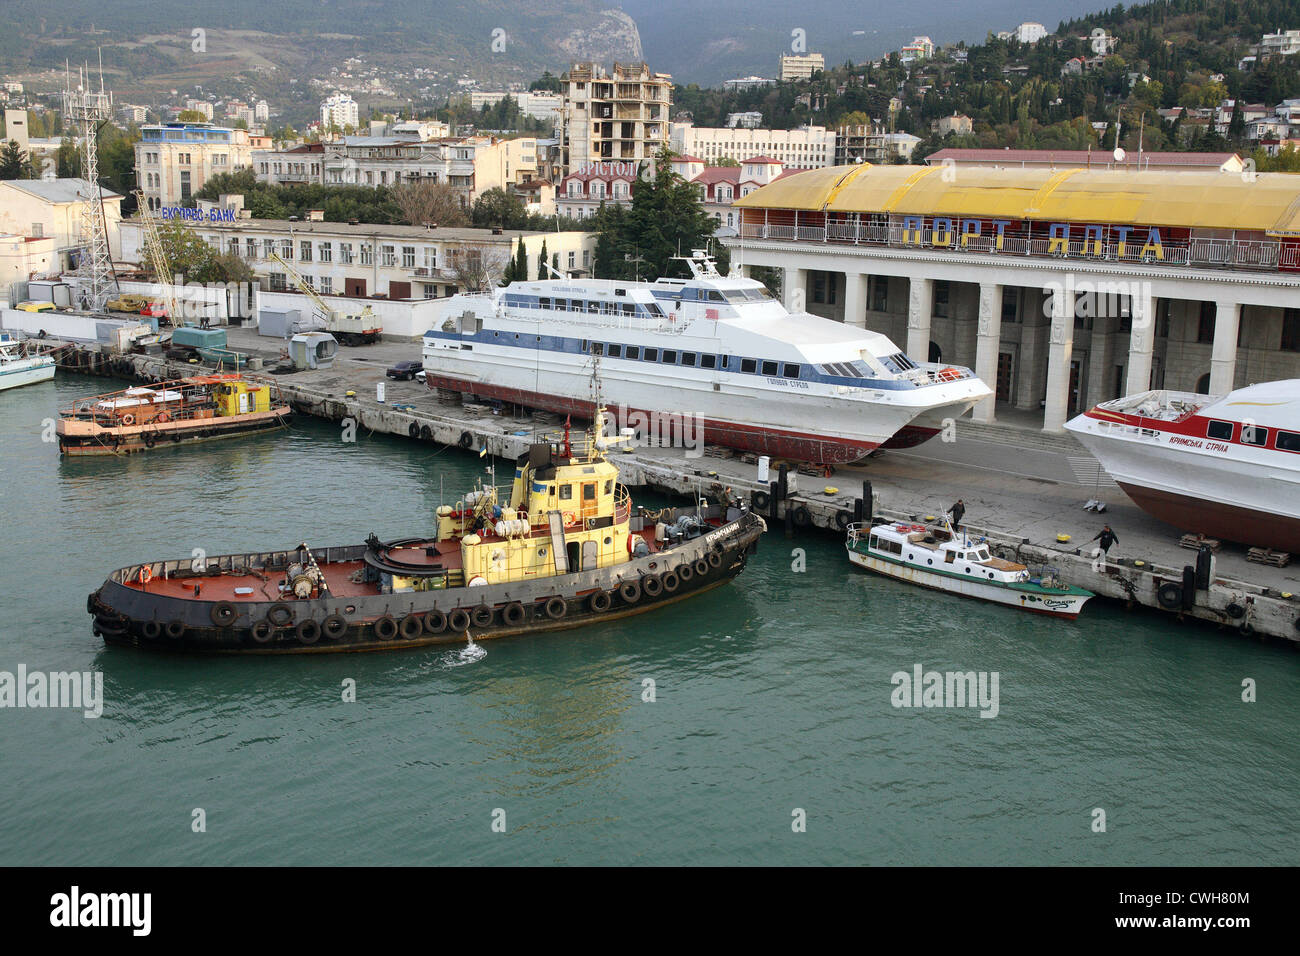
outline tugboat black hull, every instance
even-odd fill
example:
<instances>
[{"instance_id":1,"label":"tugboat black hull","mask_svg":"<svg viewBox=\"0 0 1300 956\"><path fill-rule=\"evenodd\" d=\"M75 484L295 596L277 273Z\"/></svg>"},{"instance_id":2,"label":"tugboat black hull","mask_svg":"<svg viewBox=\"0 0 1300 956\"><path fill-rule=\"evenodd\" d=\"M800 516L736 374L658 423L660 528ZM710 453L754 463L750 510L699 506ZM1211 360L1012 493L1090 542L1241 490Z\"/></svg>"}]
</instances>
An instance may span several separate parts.
<instances>
[{"instance_id":1,"label":"tugboat black hull","mask_svg":"<svg viewBox=\"0 0 1300 956\"><path fill-rule=\"evenodd\" d=\"M112 574L86 601L95 633L109 644L177 652L257 654L326 653L396 650L545 632L574 628L656 610L725 583L741 573L765 526L761 518L747 510L720 527L656 553L615 566L514 583L420 591L312 598L229 602L203 599L201 575L197 596L152 593L138 583L144 566L151 575L183 577L190 561L177 561L122 569ZM260 568L271 571L303 559L298 551L226 556L209 560L208 567L242 572ZM316 550L327 561L354 561L364 556L366 545Z\"/></svg>"}]
</instances>

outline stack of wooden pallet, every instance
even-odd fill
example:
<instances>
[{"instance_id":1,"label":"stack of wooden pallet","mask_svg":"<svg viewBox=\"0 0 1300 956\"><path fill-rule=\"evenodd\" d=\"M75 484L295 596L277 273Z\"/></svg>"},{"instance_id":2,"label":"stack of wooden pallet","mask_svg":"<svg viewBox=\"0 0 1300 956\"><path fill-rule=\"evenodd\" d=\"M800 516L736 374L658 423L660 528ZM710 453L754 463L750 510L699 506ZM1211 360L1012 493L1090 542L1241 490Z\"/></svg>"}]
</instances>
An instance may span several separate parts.
<instances>
[{"instance_id":1,"label":"stack of wooden pallet","mask_svg":"<svg viewBox=\"0 0 1300 956\"><path fill-rule=\"evenodd\" d=\"M1208 538L1202 535L1196 534L1185 534L1180 539L1180 547L1198 551L1203 546L1208 546L1213 553L1217 553L1220 547L1220 542L1218 539Z\"/></svg>"},{"instance_id":2,"label":"stack of wooden pallet","mask_svg":"<svg viewBox=\"0 0 1300 956\"><path fill-rule=\"evenodd\" d=\"M1288 552L1275 551L1270 549L1253 547L1247 550L1247 561L1279 567L1284 567L1289 563L1291 556Z\"/></svg>"}]
</instances>

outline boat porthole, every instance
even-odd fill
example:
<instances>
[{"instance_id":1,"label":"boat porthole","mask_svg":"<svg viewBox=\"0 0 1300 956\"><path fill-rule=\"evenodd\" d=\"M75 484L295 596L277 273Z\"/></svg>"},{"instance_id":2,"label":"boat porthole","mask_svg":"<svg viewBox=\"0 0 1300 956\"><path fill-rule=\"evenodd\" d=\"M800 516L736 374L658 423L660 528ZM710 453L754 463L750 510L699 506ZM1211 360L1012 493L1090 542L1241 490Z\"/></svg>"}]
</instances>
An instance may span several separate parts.
<instances>
[{"instance_id":1,"label":"boat porthole","mask_svg":"<svg viewBox=\"0 0 1300 956\"><path fill-rule=\"evenodd\" d=\"M914 559L914 555L909 553L908 558L908 560L912 560Z\"/></svg>"},{"instance_id":2,"label":"boat porthole","mask_svg":"<svg viewBox=\"0 0 1300 956\"><path fill-rule=\"evenodd\" d=\"M356 609L355 605L349 605L344 608L344 612L350 615L355 613Z\"/></svg>"},{"instance_id":3,"label":"boat porthole","mask_svg":"<svg viewBox=\"0 0 1300 956\"><path fill-rule=\"evenodd\" d=\"M612 544L612 537L605 537L603 543L607 546Z\"/></svg>"},{"instance_id":4,"label":"boat porthole","mask_svg":"<svg viewBox=\"0 0 1300 956\"><path fill-rule=\"evenodd\" d=\"M929 565L933 565L933 559L927 559L927 564Z\"/></svg>"}]
</instances>

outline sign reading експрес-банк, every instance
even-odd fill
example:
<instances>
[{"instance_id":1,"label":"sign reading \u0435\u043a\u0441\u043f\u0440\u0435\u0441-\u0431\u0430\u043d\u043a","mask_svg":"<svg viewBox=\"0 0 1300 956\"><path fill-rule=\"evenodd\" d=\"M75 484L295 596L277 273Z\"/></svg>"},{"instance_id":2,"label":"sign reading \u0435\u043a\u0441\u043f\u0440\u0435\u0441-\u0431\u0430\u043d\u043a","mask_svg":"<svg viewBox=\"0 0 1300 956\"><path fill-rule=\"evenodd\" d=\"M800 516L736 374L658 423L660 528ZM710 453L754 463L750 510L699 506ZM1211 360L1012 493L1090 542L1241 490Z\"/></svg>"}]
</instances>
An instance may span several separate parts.
<instances>
[{"instance_id":1,"label":"sign reading \u0435\u043a\u0441\u043f\u0440\u0435\u0441-\u0431\u0430\u043d\u043a","mask_svg":"<svg viewBox=\"0 0 1300 956\"><path fill-rule=\"evenodd\" d=\"M163 207L156 213L160 219L176 219L199 222L235 222L237 212L233 209L213 209L206 211L200 209L175 206Z\"/></svg>"}]
</instances>

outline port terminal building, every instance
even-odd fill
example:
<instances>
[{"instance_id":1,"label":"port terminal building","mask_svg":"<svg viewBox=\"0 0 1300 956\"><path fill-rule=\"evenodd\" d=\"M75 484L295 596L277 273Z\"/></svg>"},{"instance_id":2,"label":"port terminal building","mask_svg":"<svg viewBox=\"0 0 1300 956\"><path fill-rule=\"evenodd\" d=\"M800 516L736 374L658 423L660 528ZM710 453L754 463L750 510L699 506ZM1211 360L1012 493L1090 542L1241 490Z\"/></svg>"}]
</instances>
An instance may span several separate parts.
<instances>
[{"instance_id":1,"label":"port terminal building","mask_svg":"<svg viewBox=\"0 0 1300 956\"><path fill-rule=\"evenodd\" d=\"M970 366L996 393L971 412L976 421L1011 423L1060 433L1067 418L1099 402L1156 387L1217 394L1254 382L1300 377L1300 175L1218 171L1191 172L875 165L815 169L782 178L736 201L741 216L739 235L723 240L749 275L758 267L778 270L782 299L790 310L802 310L885 334L918 359Z\"/></svg>"}]
</instances>

